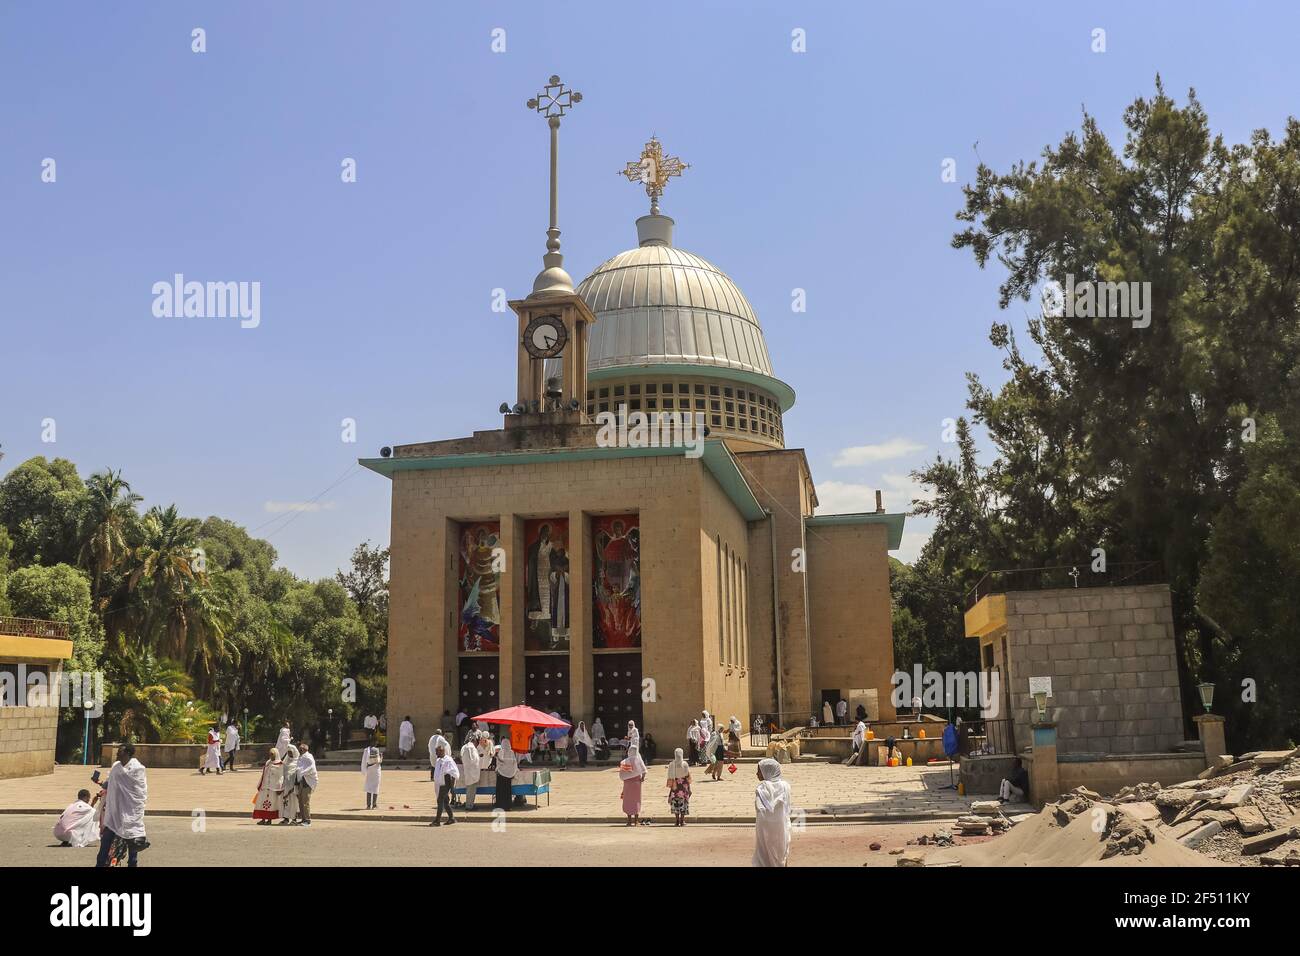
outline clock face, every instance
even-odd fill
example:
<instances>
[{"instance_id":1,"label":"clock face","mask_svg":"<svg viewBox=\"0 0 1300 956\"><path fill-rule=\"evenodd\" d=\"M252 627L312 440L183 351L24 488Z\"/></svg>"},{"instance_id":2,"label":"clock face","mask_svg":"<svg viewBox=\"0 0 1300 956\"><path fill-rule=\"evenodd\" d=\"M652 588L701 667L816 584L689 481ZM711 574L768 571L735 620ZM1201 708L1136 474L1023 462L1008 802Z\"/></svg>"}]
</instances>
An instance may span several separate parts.
<instances>
[{"instance_id":1,"label":"clock face","mask_svg":"<svg viewBox=\"0 0 1300 956\"><path fill-rule=\"evenodd\" d=\"M528 323L523 334L523 346L535 358L552 358L560 355L567 341L567 329L557 316L537 316Z\"/></svg>"}]
</instances>

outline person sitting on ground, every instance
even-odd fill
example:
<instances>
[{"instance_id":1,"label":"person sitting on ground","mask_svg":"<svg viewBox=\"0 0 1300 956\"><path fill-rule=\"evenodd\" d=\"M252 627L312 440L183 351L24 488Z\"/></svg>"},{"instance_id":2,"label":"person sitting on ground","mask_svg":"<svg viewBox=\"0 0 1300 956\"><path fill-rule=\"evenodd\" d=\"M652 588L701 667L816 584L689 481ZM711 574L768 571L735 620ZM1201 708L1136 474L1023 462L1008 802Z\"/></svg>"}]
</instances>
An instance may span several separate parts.
<instances>
[{"instance_id":1,"label":"person sitting on ground","mask_svg":"<svg viewBox=\"0 0 1300 956\"><path fill-rule=\"evenodd\" d=\"M1003 802L1013 801L1020 802L1025 799L1029 791L1029 781L1027 772L1024 768L1021 758L1017 757L1014 761L1013 767L1010 777L1002 780L999 787L999 799Z\"/></svg>"},{"instance_id":2,"label":"person sitting on ground","mask_svg":"<svg viewBox=\"0 0 1300 956\"><path fill-rule=\"evenodd\" d=\"M61 846L84 847L98 841L101 835L95 808L90 801L91 795L89 790L83 789L78 792L76 800L66 808L55 825L53 832L54 838L60 842Z\"/></svg>"}]
</instances>

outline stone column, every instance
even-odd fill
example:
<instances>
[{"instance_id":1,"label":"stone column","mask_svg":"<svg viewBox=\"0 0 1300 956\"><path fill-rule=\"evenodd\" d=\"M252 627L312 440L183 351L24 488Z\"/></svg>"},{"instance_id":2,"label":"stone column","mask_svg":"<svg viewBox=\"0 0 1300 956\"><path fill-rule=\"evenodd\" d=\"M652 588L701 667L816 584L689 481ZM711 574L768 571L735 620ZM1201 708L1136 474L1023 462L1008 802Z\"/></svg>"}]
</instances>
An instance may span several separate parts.
<instances>
[{"instance_id":1,"label":"stone column","mask_svg":"<svg viewBox=\"0 0 1300 956\"><path fill-rule=\"evenodd\" d=\"M1202 743L1206 765L1208 767L1217 765L1218 758L1226 753L1225 720L1223 716L1208 714L1201 714L1193 718L1197 725L1199 738Z\"/></svg>"},{"instance_id":2,"label":"stone column","mask_svg":"<svg viewBox=\"0 0 1300 956\"><path fill-rule=\"evenodd\" d=\"M1033 746L1030 767L1030 799L1033 805L1040 808L1060 796L1061 790L1057 759L1056 722L1034 722L1032 728Z\"/></svg>"},{"instance_id":3,"label":"stone column","mask_svg":"<svg viewBox=\"0 0 1300 956\"><path fill-rule=\"evenodd\" d=\"M590 728L594 703L591 612L592 604L592 566L589 518L582 510L572 510L569 515L569 615L570 619L569 694L568 710L573 721L585 721Z\"/></svg>"},{"instance_id":4,"label":"stone column","mask_svg":"<svg viewBox=\"0 0 1300 956\"><path fill-rule=\"evenodd\" d=\"M524 703L526 670L524 655L524 618L526 602L523 594L526 558L524 546L523 519L513 514L504 514L500 516L501 545L505 553L505 570L499 584L501 608L499 672L500 676L499 707L504 708Z\"/></svg>"}]
</instances>

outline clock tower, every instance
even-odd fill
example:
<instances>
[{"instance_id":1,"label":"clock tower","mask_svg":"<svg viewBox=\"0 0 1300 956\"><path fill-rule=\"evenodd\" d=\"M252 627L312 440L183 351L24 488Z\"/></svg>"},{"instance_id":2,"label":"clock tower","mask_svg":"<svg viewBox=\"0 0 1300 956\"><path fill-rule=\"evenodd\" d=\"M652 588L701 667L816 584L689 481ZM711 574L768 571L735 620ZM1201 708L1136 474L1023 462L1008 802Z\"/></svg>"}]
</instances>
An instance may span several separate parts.
<instances>
[{"instance_id":1,"label":"clock tower","mask_svg":"<svg viewBox=\"0 0 1300 956\"><path fill-rule=\"evenodd\" d=\"M574 289L572 279L562 266L557 215L557 169L558 133L561 117L583 97L563 86L558 76L551 76L544 90L526 105L547 118L550 134L550 217L543 271L536 277L530 296L509 303L519 319L517 405L507 410L507 424L521 424L531 415L561 416L576 423L582 421L586 394L588 332L597 319ZM561 371L558 383L547 381L545 370L549 360L558 360Z\"/></svg>"}]
</instances>

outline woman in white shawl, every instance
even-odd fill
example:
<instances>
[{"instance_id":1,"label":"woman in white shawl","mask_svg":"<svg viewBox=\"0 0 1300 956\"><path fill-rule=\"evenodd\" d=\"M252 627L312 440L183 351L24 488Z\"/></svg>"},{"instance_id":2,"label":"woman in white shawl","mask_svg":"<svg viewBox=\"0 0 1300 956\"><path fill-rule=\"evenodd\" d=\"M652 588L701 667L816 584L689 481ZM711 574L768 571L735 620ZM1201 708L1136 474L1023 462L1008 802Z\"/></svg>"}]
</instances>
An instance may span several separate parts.
<instances>
[{"instance_id":1,"label":"woman in white shawl","mask_svg":"<svg viewBox=\"0 0 1300 956\"><path fill-rule=\"evenodd\" d=\"M67 807L56 823L53 832L54 838L64 846L70 846L80 848L99 841L100 837L100 829L96 816L96 809L89 803L90 791L82 789L78 794L77 800Z\"/></svg>"},{"instance_id":2,"label":"woman in white shawl","mask_svg":"<svg viewBox=\"0 0 1300 956\"><path fill-rule=\"evenodd\" d=\"M364 748L362 753L361 770L364 776L364 789L366 797L366 809L377 809L380 789L382 770L382 754L376 746L369 745Z\"/></svg>"},{"instance_id":3,"label":"woman in white shawl","mask_svg":"<svg viewBox=\"0 0 1300 956\"><path fill-rule=\"evenodd\" d=\"M688 762L692 764L696 763L700 754L700 742L699 737L700 731L698 719L692 719L691 723L687 729L687 752Z\"/></svg>"},{"instance_id":4,"label":"woman in white shawl","mask_svg":"<svg viewBox=\"0 0 1300 956\"><path fill-rule=\"evenodd\" d=\"M591 731L594 741L599 744L608 737L600 717L596 717L592 726Z\"/></svg>"},{"instance_id":5,"label":"woman in white shawl","mask_svg":"<svg viewBox=\"0 0 1300 956\"><path fill-rule=\"evenodd\" d=\"M281 795L281 825L296 825L299 814L298 783L298 769L300 753L297 747L291 743L287 745L287 755L283 765L284 771L283 789Z\"/></svg>"},{"instance_id":6,"label":"woman in white shawl","mask_svg":"<svg viewBox=\"0 0 1300 956\"><path fill-rule=\"evenodd\" d=\"M398 747L400 756L404 759L410 755L415 743L415 734L413 724L409 716L406 716L401 723L399 730L399 738Z\"/></svg>"},{"instance_id":7,"label":"woman in white shawl","mask_svg":"<svg viewBox=\"0 0 1300 956\"><path fill-rule=\"evenodd\" d=\"M206 773L213 770L219 774L223 772L221 761L221 737L218 726L209 729L207 737L207 743L204 761L200 773Z\"/></svg>"},{"instance_id":8,"label":"woman in white shawl","mask_svg":"<svg viewBox=\"0 0 1300 956\"><path fill-rule=\"evenodd\" d=\"M475 802L476 791L481 775L481 762L478 744L478 731L470 733L460 752L461 760L463 767L459 781L465 786L465 810L472 810Z\"/></svg>"},{"instance_id":9,"label":"woman in white shawl","mask_svg":"<svg viewBox=\"0 0 1300 956\"><path fill-rule=\"evenodd\" d=\"M791 788L782 778L780 765L775 759L765 758L759 761L757 773L759 781L756 791L755 802L756 815L755 848L752 865L756 867L786 867L789 853Z\"/></svg>"},{"instance_id":10,"label":"woman in white shawl","mask_svg":"<svg viewBox=\"0 0 1300 956\"><path fill-rule=\"evenodd\" d=\"M622 792L622 808L628 819L626 826L641 825L640 817L642 802L642 784L648 770L640 755L638 746L629 746L627 758L620 763L619 775L623 785Z\"/></svg>"},{"instance_id":11,"label":"woman in white shawl","mask_svg":"<svg viewBox=\"0 0 1300 956\"><path fill-rule=\"evenodd\" d=\"M714 727L711 732L710 736L705 746L708 762L708 772L717 783L721 778L725 754L725 746L720 728Z\"/></svg>"},{"instance_id":12,"label":"woman in white shawl","mask_svg":"<svg viewBox=\"0 0 1300 956\"><path fill-rule=\"evenodd\" d=\"M855 764L866 764L866 755L861 753L865 740L866 726L864 721L859 720L851 736L852 752L849 762Z\"/></svg>"},{"instance_id":13,"label":"woman in white shawl","mask_svg":"<svg viewBox=\"0 0 1300 956\"><path fill-rule=\"evenodd\" d=\"M518 770L518 758L511 746L508 734L503 734L501 742L496 751L496 794L494 807L498 809L509 810L512 802L512 792L513 780Z\"/></svg>"},{"instance_id":14,"label":"woman in white shawl","mask_svg":"<svg viewBox=\"0 0 1300 956\"><path fill-rule=\"evenodd\" d=\"M689 813L689 802L691 793L690 784L691 780L689 766L682 748L676 748L672 762L668 765L667 776L668 800L670 810L675 816L675 826L684 826L686 817Z\"/></svg>"},{"instance_id":15,"label":"woman in white shawl","mask_svg":"<svg viewBox=\"0 0 1300 956\"><path fill-rule=\"evenodd\" d=\"M587 764L588 755L595 749L594 741L584 722L580 720L573 738L579 761L579 766L584 768Z\"/></svg>"},{"instance_id":16,"label":"woman in white shawl","mask_svg":"<svg viewBox=\"0 0 1300 956\"><path fill-rule=\"evenodd\" d=\"M634 749L640 750L641 735L635 724L634 720L629 720L627 727L627 749L629 753Z\"/></svg>"},{"instance_id":17,"label":"woman in white shawl","mask_svg":"<svg viewBox=\"0 0 1300 956\"><path fill-rule=\"evenodd\" d=\"M280 795L284 785L284 770L278 749L272 746L269 750L268 759L265 763L254 798L252 815L259 825L269 825L280 816L281 800Z\"/></svg>"}]
</instances>

